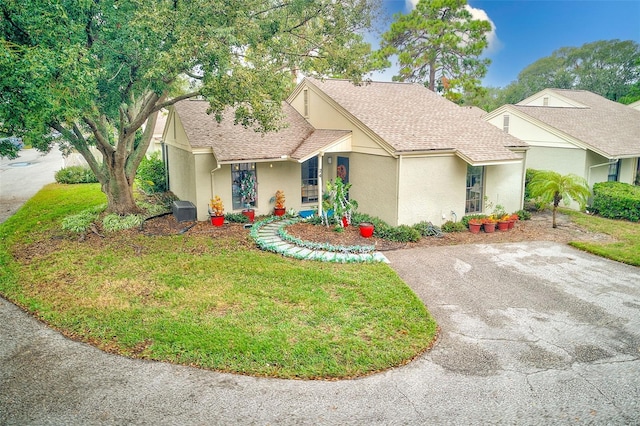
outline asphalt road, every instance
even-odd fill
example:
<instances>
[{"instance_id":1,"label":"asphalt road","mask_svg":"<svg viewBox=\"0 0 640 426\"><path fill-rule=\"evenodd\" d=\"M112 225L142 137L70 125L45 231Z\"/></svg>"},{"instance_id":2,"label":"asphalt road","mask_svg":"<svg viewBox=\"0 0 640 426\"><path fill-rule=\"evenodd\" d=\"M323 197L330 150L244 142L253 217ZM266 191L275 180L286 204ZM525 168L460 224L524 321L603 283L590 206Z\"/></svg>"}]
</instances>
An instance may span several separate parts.
<instances>
[{"instance_id":1,"label":"asphalt road","mask_svg":"<svg viewBox=\"0 0 640 426\"><path fill-rule=\"evenodd\" d=\"M360 379L340 381L303 381L253 378L174 365L121 358L62 337L6 301L0 298L0 425L83 425L124 424L185 425L233 424L283 425L458 424L640 424L640 269L596 257L556 243L534 242L505 244L435 247L387 252L391 264L424 302L441 326L441 337L433 349L408 365Z\"/></svg>"},{"instance_id":2,"label":"asphalt road","mask_svg":"<svg viewBox=\"0 0 640 426\"><path fill-rule=\"evenodd\" d=\"M58 148L54 146L52 150L46 155L34 149L22 149L18 158L11 160L0 156L0 223L4 222L7 218L17 211L26 201L34 195L45 185L55 181L55 172L64 167L64 160Z\"/></svg>"}]
</instances>

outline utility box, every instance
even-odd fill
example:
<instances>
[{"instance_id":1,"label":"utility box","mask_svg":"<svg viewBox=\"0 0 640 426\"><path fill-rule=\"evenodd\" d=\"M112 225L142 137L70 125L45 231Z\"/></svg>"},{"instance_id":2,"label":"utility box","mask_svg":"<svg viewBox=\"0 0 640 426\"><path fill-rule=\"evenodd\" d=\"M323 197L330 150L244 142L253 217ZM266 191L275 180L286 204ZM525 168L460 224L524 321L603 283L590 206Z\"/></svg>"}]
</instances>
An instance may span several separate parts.
<instances>
[{"instance_id":1,"label":"utility box","mask_svg":"<svg viewBox=\"0 0 640 426\"><path fill-rule=\"evenodd\" d=\"M191 221L196 221L196 208L194 204L188 201L174 201L172 207L172 211L174 216L178 222Z\"/></svg>"}]
</instances>

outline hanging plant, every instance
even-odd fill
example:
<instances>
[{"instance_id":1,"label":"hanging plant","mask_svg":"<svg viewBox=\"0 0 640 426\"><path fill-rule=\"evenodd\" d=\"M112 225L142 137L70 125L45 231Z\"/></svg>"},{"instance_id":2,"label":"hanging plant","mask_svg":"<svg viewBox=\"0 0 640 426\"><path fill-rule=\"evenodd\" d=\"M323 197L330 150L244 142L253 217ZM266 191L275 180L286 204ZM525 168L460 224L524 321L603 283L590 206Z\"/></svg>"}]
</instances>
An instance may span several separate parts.
<instances>
[{"instance_id":1,"label":"hanging plant","mask_svg":"<svg viewBox=\"0 0 640 426\"><path fill-rule=\"evenodd\" d=\"M255 202L257 185L254 173L246 172L242 178L240 184L240 188L241 202L248 208L251 204Z\"/></svg>"}]
</instances>

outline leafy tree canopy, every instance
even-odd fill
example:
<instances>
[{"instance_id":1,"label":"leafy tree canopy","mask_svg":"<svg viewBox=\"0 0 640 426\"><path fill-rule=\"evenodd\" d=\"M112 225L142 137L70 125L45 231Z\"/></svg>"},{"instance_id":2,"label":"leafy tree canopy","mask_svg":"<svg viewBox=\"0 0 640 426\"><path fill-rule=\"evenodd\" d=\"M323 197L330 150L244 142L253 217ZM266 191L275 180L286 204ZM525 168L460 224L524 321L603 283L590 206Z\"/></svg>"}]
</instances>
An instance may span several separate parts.
<instances>
[{"instance_id":1,"label":"leafy tree canopy","mask_svg":"<svg viewBox=\"0 0 640 426\"><path fill-rule=\"evenodd\" d=\"M277 128L281 101L290 91L296 73L338 76L358 80L369 68L369 45L363 41L364 30L371 25L376 7L373 0L161 0L0 0L0 132L20 136L40 150L49 150L56 134L64 147L77 149L87 160L107 195L110 211L123 214L135 210L132 188L136 170L149 144L158 111L182 99L203 95L210 103L211 112L219 118L226 106L235 106L237 122L265 131ZM185 76L198 83L184 91ZM93 145L103 155L95 157L90 149Z\"/></svg>"},{"instance_id":2,"label":"leafy tree canopy","mask_svg":"<svg viewBox=\"0 0 640 426\"><path fill-rule=\"evenodd\" d=\"M473 19L468 9L466 0L420 0L410 13L396 15L390 29L383 34L380 49L376 54L380 67L387 67L391 65L390 58L396 54L399 67L399 75L392 77L397 81L407 81L424 83L431 91L444 92L448 98L455 100L460 96L455 90L475 91L479 89L481 80L486 74L490 59L480 59L481 52L488 46L486 35L491 29L491 24L487 21Z\"/></svg>"},{"instance_id":3,"label":"leafy tree canopy","mask_svg":"<svg viewBox=\"0 0 640 426\"><path fill-rule=\"evenodd\" d=\"M516 80L497 93L488 111L505 104L514 104L546 88L587 90L611 100L627 104L640 99L640 44L633 41L608 40L584 44L580 47L564 47L557 50L550 56L539 59L520 72ZM468 103L473 103L487 101L480 99L468 99Z\"/></svg>"}]
</instances>

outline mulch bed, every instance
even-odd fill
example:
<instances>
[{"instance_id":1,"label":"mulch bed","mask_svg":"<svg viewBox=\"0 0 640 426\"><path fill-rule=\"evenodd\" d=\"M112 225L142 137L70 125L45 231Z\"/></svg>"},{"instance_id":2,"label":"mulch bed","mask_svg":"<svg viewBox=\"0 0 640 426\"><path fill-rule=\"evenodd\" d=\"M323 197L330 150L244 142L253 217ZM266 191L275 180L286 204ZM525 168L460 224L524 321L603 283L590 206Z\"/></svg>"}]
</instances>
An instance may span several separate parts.
<instances>
[{"instance_id":1,"label":"mulch bed","mask_svg":"<svg viewBox=\"0 0 640 426\"><path fill-rule=\"evenodd\" d=\"M468 232L445 233L442 238L430 237L423 237L418 243L402 243L392 242L373 237L369 238L361 237L357 226L349 226L341 232L335 231L334 227L301 223L290 225L286 229L289 234L303 240L326 243L334 245L374 245L378 251L395 250L423 246L433 246L463 244L484 244L540 240L564 243L577 240L584 241L612 241L611 237L601 234L587 232L571 222L568 217L558 214L558 227L554 229L551 225L551 211L535 212L530 220L516 222L514 228L508 231L498 231L491 233L472 234ZM209 235L213 237L234 237L244 241L250 232L243 224L228 223L221 227L213 227L210 222L177 222L172 214L147 221L141 230L135 230L146 235L175 235L181 233L185 235Z\"/></svg>"}]
</instances>

